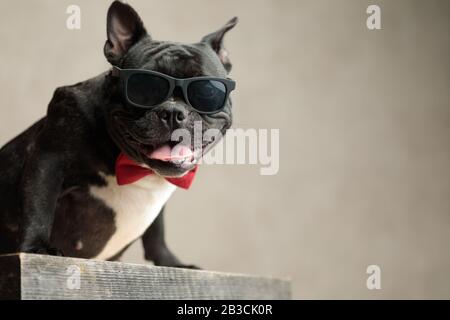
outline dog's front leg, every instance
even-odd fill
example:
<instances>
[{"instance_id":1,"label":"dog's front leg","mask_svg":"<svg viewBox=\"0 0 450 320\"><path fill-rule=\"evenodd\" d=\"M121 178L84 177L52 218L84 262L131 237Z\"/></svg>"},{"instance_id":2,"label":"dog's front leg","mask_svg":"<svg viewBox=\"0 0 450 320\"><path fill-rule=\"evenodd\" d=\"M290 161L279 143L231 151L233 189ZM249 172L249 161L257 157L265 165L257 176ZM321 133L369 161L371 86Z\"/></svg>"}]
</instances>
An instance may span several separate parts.
<instances>
[{"instance_id":1,"label":"dog's front leg","mask_svg":"<svg viewBox=\"0 0 450 320\"><path fill-rule=\"evenodd\" d=\"M22 241L20 249L23 252L57 255L62 255L60 251L50 246L50 240L54 217L55 208L60 192L64 178L64 160L62 155L57 152L48 150L38 138L34 149L26 162L23 174L21 187L23 223L22 232Z\"/></svg>"},{"instance_id":2,"label":"dog's front leg","mask_svg":"<svg viewBox=\"0 0 450 320\"><path fill-rule=\"evenodd\" d=\"M165 240L164 229L164 207L152 224L146 231L142 237L145 255L145 259L148 260L153 261L155 265L160 266L177 267L181 268L200 269L194 265L187 265L182 263L170 250L167 245Z\"/></svg>"}]
</instances>

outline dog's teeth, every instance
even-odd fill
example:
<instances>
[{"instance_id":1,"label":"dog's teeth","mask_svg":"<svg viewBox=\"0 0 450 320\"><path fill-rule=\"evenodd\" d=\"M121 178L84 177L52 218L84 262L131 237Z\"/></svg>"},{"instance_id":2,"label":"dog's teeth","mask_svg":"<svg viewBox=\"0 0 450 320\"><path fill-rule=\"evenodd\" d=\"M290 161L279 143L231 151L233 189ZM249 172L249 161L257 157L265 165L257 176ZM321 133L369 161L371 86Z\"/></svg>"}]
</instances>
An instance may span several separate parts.
<instances>
[{"instance_id":1,"label":"dog's teeth","mask_svg":"<svg viewBox=\"0 0 450 320\"><path fill-rule=\"evenodd\" d=\"M179 158L181 159L173 159L172 161L173 163L178 165L182 164L187 160L183 158Z\"/></svg>"}]
</instances>

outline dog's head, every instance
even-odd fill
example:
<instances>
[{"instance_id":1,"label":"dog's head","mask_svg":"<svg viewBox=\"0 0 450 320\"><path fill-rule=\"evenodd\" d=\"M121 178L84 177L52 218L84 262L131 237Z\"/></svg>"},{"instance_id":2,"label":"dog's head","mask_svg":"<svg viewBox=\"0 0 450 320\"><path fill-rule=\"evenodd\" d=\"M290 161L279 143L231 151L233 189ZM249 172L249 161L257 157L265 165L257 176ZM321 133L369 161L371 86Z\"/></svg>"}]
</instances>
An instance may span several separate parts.
<instances>
[{"instance_id":1,"label":"dog's head","mask_svg":"<svg viewBox=\"0 0 450 320\"><path fill-rule=\"evenodd\" d=\"M173 87L171 94L162 101L147 108L141 108L131 103L125 89L126 85L119 79L111 79L111 91L112 102L106 110L107 128L112 138L122 151L139 163L145 164L162 176L181 176L195 167L201 155L211 149L218 139L208 139L209 141L194 142L194 127L200 124L202 133L209 129L215 129L223 135L231 125L231 101L226 99L224 107L215 113L201 113L186 100L185 90L178 86ZM232 68L226 51L223 46L223 38L226 32L233 28L238 20L234 18L218 31L206 35L200 42L193 44L185 44L153 40L146 30L139 16L132 7L116 0L108 9L107 24L107 39L104 49L106 58L113 66L128 70L132 69L147 70L160 73L176 79L186 79L205 76L225 79ZM179 132L183 129L192 139L180 138L179 134L174 135L175 131ZM133 85L139 87L139 77L135 77ZM206 87L199 94L211 94Z\"/></svg>"}]
</instances>

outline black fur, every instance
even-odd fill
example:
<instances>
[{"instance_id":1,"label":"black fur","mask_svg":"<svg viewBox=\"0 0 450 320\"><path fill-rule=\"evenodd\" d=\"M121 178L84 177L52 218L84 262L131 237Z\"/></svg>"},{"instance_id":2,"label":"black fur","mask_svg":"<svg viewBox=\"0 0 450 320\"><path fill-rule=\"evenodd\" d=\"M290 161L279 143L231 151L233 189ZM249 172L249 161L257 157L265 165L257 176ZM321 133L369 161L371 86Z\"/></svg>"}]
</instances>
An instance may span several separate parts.
<instances>
[{"instance_id":1,"label":"black fur","mask_svg":"<svg viewBox=\"0 0 450 320\"><path fill-rule=\"evenodd\" d=\"M165 103L152 110L143 111L126 105L116 79L108 71L98 76L72 86L67 86L56 89L46 116L6 145L0 151L0 254L21 251L48 254L63 254L67 256L87 258L95 257L115 232L114 211L89 193L90 186L104 186L106 182L98 172L114 175L114 166L119 153L123 151L138 161L146 163L161 175L178 175L190 169L148 159L144 153L169 141L173 128L162 123L157 114L159 108L169 108ZM128 5L115 1L108 11L108 39L105 45L105 55L111 63L120 67L153 70L180 78L205 75L226 77L229 66L223 63L216 44L221 43L224 32L220 32L204 41L194 44L153 41L146 31L137 13ZM184 266L169 250L164 241L163 218L161 214L143 236L146 258L160 265ZM193 130L193 121L202 121L203 129L216 128L224 131L231 126L231 102L229 101L224 111L210 116L198 114L176 95L176 105L188 114L188 121L183 125L186 129ZM117 27L129 32L125 38L116 35ZM83 239L83 248L77 247L78 239ZM123 24L115 27L113 21ZM212 38L216 47L212 47Z\"/></svg>"}]
</instances>

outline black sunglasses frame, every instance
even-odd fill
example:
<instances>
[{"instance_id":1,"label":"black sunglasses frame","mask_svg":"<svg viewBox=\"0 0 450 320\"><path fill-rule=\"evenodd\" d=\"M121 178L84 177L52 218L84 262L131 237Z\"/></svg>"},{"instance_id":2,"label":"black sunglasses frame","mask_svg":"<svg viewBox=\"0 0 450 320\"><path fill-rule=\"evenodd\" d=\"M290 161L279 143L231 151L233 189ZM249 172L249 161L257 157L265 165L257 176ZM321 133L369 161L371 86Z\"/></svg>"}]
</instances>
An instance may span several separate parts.
<instances>
[{"instance_id":1,"label":"black sunglasses frame","mask_svg":"<svg viewBox=\"0 0 450 320\"><path fill-rule=\"evenodd\" d=\"M172 77L168 75L158 72L149 70L137 69L123 69L113 66L112 72L112 76L119 78L122 83L126 100L131 105L139 108L150 109L157 104L149 106L137 104L129 99L128 94L128 81L131 76L137 74L148 74L160 77L168 81L169 85L169 89L165 98L160 102L158 104L163 102L169 99L169 98L173 93L176 87L179 87L182 91L185 102L199 113L204 114L216 114L224 109L229 98L230 93L235 89L236 84L234 80L227 78L213 77L205 76L182 79ZM190 103L188 95L188 87L193 82L200 81L202 80L212 80L220 82L225 86L226 90L224 102L222 107L213 111L206 111L198 110L195 106Z\"/></svg>"}]
</instances>

